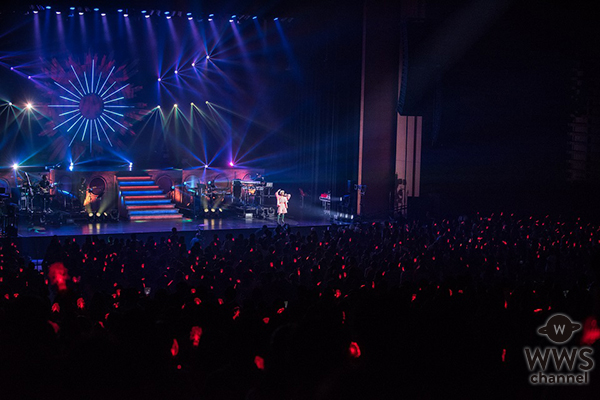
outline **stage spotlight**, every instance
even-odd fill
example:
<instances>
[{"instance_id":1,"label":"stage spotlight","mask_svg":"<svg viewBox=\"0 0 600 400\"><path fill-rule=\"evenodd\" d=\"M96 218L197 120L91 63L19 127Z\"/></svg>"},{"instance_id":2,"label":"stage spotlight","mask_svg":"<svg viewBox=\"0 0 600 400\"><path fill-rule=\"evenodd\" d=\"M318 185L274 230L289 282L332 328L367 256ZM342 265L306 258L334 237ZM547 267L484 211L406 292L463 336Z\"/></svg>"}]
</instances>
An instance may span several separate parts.
<instances>
[{"instance_id":1,"label":"stage spotlight","mask_svg":"<svg viewBox=\"0 0 600 400\"><path fill-rule=\"evenodd\" d=\"M118 9L117 12L122 13L123 11L123 9Z\"/></svg>"},{"instance_id":2,"label":"stage spotlight","mask_svg":"<svg viewBox=\"0 0 600 400\"><path fill-rule=\"evenodd\" d=\"M160 105L156 105L158 106L155 108L160 109L161 108Z\"/></svg>"},{"instance_id":3,"label":"stage spotlight","mask_svg":"<svg viewBox=\"0 0 600 400\"><path fill-rule=\"evenodd\" d=\"M146 14L147 11L146 10L142 10L141 12L142 14Z\"/></svg>"},{"instance_id":4,"label":"stage spotlight","mask_svg":"<svg viewBox=\"0 0 600 400\"><path fill-rule=\"evenodd\" d=\"M194 62L190 65L193 67L195 67L195 62Z\"/></svg>"},{"instance_id":5,"label":"stage spotlight","mask_svg":"<svg viewBox=\"0 0 600 400\"><path fill-rule=\"evenodd\" d=\"M14 71L14 67L10 67L10 70L13 71Z\"/></svg>"},{"instance_id":6,"label":"stage spotlight","mask_svg":"<svg viewBox=\"0 0 600 400\"><path fill-rule=\"evenodd\" d=\"M145 18L150 18L150 15L145 15Z\"/></svg>"},{"instance_id":7,"label":"stage spotlight","mask_svg":"<svg viewBox=\"0 0 600 400\"><path fill-rule=\"evenodd\" d=\"M56 11L56 14L59 15L61 14L61 11Z\"/></svg>"},{"instance_id":8,"label":"stage spotlight","mask_svg":"<svg viewBox=\"0 0 600 400\"><path fill-rule=\"evenodd\" d=\"M208 167L207 163L206 165L205 163L204 168L207 169Z\"/></svg>"},{"instance_id":9,"label":"stage spotlight","mask_svg":"<svg viewBox=\"0 0 600 400\"><path fill-rule=\"evenodd\" d=\"M128 170L129 168L129 171L132 171L133 165L133 164L131 161L129 164Z\"/></svg>"},{"instance_id":10,"label":"stage spotlight","mask_svg":"<svg viewBox=\"0 0 600 400\"><path fill-rule=\"evenodd\" d=\"M212 212L210 213L214 213L215 211L215 210L213 207L210 211Z\"/></svg>"},{"instance_id":11,"label":"stage spotlight","mask_svg":"<svg viewBox=\"0 0 600 400\"><path fill-rule=\"evenodd\" d=\"M95 12L99 11L99 8L95 8L93 9Z\"/></svg>"},{"instance_id":12,"label":"stage spotlight","mask_svg":"<svg viewBox=\"0 0 600 400\"><path fill-rule=\"evenodd\" d=\"M84 15L84 12L79 12L79 15L82 16Z\"/></svg>"},{"instance_id":13,"label":"stage spotlight","mask_svg":"<svg viewBox=\"0 0 600 400\"><path fill-rule=\"evenodd\" d=\"M101 214L100 212L96 212L95 216L98 218L100 218Z\"/></svg>"},{"instance_id":14,"label":"stage spotlight","mask_svg":"<svg viewBox=\"0 0 600 400\"><path fill-rule=\"evenodd\" d=\"M193 17L190 16L189 18L188 16L188 20L191 20L189 21L193 20Z\"/></svg>"},{"instance_id":15,"label":"stage spotlight","mask_svg":"<svg viewBox=\"0 0 600 400\"><path fill-rule=\"evenodd\" d=\"M257 16L253 16L253 18L251 19L256 20L257 18Z\"/></svg>"},{"instance_id":16,"label":"stage spotlight","mask_svg":"<svg viewBox=\"0 0 600 400\"><path fill-rule=\"evenodd\" d=\"M33 11L34 14L38 14L38 11L36 10Z\"/></svg>"},{"instance_id":17,"label":"stage spotlight","mask_svg":"<svg viewBox=\"0 0 600 400\"><path fill-rule=\"evenodd\" d=\"M275 16L274 21L276 21L280 18L276 17Z\"/></svg>"},{"instance_id":18,"label":"stage spotlight","mask_svg":"<svg viewBox=\"0 0 600 400\"><path fill-rule=\"evenodd\" d=\"M126 17L127 19L128 15L127 12L126 14L125 12L124 17Z\"/></svg>"},{"instance_id":19,"label":"stage spotlight","mask_svg":"<svg viewBox=\"0 0 600 400\"><path fill-rule=\"evenodd\" d=\"M27 79L30 80L31 78L31 76L28 76Z\"/></svg>"},{"instance_id":20,"label":"stage spotlight","mask_svg":"<svg viewBox=\"0 0 600 400\"><path fill-rule=\"evenodd\" d=\"M208 209L204 209L204 213L208 213L210 211Z\"/></svg>"},{"instance_id":21,"label":"stage spotlight","mask_svg":"<svg viewBox=\"0 0 600 400\"><path fill-rule=\"evenodd\" d=\"M194 103L192 102L189 104L192 106L194 106Z\"/></svg>"},{"instance_id":22,"label":"stage spotlight","mask_svg":"<svg viewBox=\"0 0 600 400\"><path fill-rule=\"evenodd\" d=\"M175 70L174 73L177 74L178 74L178 70Z\"/></svg>"},{"instance_id":23,"label":"stage spotlight","mask_svg":"<svg viewBox=\"0 0 600 400\"><path fill-rule=\"evenodd\" d=\"M69 166L69 171L73 171L74 167L74 165L72 161Z\"/></svg>"},{"instance_id":24,"label":"stage spotlight","mask_svg":"<svg viewBox=\"0 0 600 400\"><path fill-rule=\"evenodd\" d=\"M179 106L176 104L175 103L173 107L176 108Z\"/></svg>"},{"instance_id":25,"label":"stage spotlight","mask_svg":"<svg viewBox=\"0 0 600 400\"><path fill-rule=\"evenodd\" d=\"M166 12L163 14L168 15L171 13L169 11L164 11Z\"/></svg>"},{"instance_id":26,"label":"stage spotlight","mask_svg":"<svg viewBox=\"0 0 600 400\"><path fill-rule=\"evenodd\" d=\"M8 105L11 106L14 104L12 102L8 102Z\"/></svg>"},{"instance_id":27,"label":"stage spotlight","mask_svg":"<svg viewBox=\"0 0 600 400\"><path fill-rule=\"evenodd\" d=\"M73 11L74 9L75 11L75 7L70 7L69 9Z\"/></svg>"},{"instance_id":28,"label":"stage spotlight","mask_svg":"<svg viewBox=\"0 0 600 400\"><path fill-rule=\"evenodd\" d=\"M29 110L30 110L34 107L29 103L26 104L26 109Z\"/></svg>"},{"instance_id":29,"label":"stage spotlight","mask_svg":"<svg viewBox=\"0 0 600 400\"><path fill-rule=\"evenodd\" d=\"M157 79L159 83L160 81L161 83L161 78L160 77Z\"/></svg>"},{"instance_id":30,"label":"stage spotlight","mask_svg":"<svg viewBox=\"0 0 600 400\"><path fill-rule=\"evenodd\" d=\"M209 14L209 17L214 17L214 14Z\"/></svg>"},{"instance_id":31,"label":"stage spotlight","mask_svg":"<svg viewBox=\"0 0 600 400\"><path fill-rule=\"evenodd\" d=\"M94 213L90 212L88 215L88 216L91 220L94 216Z\"/></svg>"},{"instance_id":32,"label":"stage spotlight","mask_svg":"<svg viewBox=\"0 0 600 400\"><path fill-rule=\"evenodd\" d=\"M185 15L190 16L193 14L190 12L189 12Z\"/></svg>"},{"instance_id":33,"label":"stage spotlight","mask_svg":"<svg viewBox=\"0 0 600 400\"><path fill-rule=\"evenodd\" d=\"M231 23L235 20L232 19L230 19L229 22Z\"/></svg>"},{"instance_id":34,"label":"stage spotlight","mask_svg":"<svg viewBox=\"0 0 600 400\"><path fill-rule=\"evenodd\" d=\"M206 58L208 60L210 60L210 55L207 55Z\"/></svg>"},{"instance_id":35,"label":"stage spotlight","mask_svg":"<svg viewBox=\"0 0 600 400\"><path fill-rule=\"evenodd\" d=\"M205 105L206 103L208 106L209 102L210 101L205 101Z\"/></svg>"},{"instance_id":36,"label":"stage spotlight","mask_svg":"<svg viewBox=\"0 0 600 400\"><path fill-rule=\"evenodd\" d=\"M101 13L101 16L104 17L106 16L106 13Z\"/></svg>"},{"instance_id":37,"label":"stage spotlight","mask_svg":"<svg viewBox=\"0 0 600 400\"><path fill-rule=\"evenodd\" d=\"M234 166L234 163L232 161L228 164L232 167Z\"/></svg>"},{"instance_id":38,"label":"stage spotlight","mask_svg":"<svg viewBox=\"0 0 600 400\"><path fill-rule=\"evenodd\" d=\"M169 14L167 17L167 19L171 19L172 18Z\"/></svg>"},{"instance_id":39,"label":"stage spotlight","mask_svg":"<svg viewBox=\"0 0 600 400\"><path fill-rule=\"evenodd\" d=\"M235 19L236 17L236 15L232 15L231 18L231 19Z\"/></svg>"},{"instance_id":40,"label":"stage spotlight","mask_svg":"<svg viewBox=\"0 0 600 400\"><path fill-rule=\"evenodd\" d=\"M14 171L18 170L19 166L17 163L14 163L12 167Z\"/></svg>"},{"instance_id":41,"label":"stage spotlight","mask_svg":"<svg viewBox=\"0 0 600 400\"><path fill-rule=\"evenodd\" d=\"M208 21L211 22L214 20L212 18L208 18Z\"/></svg>"},{"instance_id":42,"label":"stage spotlight","mask_svg":"<svg viewBox=\"0 0 600 400\"><path fill-rule=\"evenodd\" d=\"M50 6L46 6L46 9L49 10L53 7Z\"/></svg>"}]
</instances>

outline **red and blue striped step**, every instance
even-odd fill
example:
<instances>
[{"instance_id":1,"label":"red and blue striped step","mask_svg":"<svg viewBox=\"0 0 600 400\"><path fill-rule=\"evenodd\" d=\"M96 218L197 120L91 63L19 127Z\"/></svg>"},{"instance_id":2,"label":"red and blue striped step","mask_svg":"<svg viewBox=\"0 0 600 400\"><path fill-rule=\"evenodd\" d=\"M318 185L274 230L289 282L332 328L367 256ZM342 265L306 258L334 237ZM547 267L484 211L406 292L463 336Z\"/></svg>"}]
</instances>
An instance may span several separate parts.
<instances>
[{"instance_id":1,"label":"red and blue striped step","mask_svg":"<svg viewBox=\"0 0 600 400\"><path fill-rule=\"evenodd\" d=\"M159 187L150 176L119 176L117 178L120 194L122 198L130 220L163 219L181 219L182 217L175 205Z\"/></svg>"}]
</instances>

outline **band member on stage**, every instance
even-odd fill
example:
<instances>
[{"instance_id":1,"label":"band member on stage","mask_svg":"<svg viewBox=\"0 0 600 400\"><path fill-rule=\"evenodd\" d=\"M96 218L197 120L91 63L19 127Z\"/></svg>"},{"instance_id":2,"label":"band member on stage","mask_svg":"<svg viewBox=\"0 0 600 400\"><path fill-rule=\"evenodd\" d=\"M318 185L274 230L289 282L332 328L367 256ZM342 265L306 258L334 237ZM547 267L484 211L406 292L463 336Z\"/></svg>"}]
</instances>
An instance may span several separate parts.
<instances>
[{"instance_id":1,"label":"band member on stage","mask_svg":"<svg viewBox=\"0 0 600 400\"><path fill-rule=\"evenodd\" d=\"M87 192L87 187L86 180L83 176L78 187L78 197L81 205L83 205L85 201Z\"/></svg>"},{"instance_id":2,"label":"band member on stage","mask_svg":"<svg viewBox=\"0 0 600 400\"><path fill-rule=\"evenodd\" d=\"M40 193L43 199L43 208L44 212L49 211L50 195L50 189L51 185L49 180L48 179L47 175L42 175L42 179L39 183Z\"/></svg>"},{"instance_id":3,"label":"band member on stage","mask_svg":"<svg viewBox=\"0 0 600 400\"><path fill-rule=\"evenodd\" d=\"M47 175L43 175L42 178L43 179L39 182L39 186L43 193L49 193L50 183L50 182L48 179Z\"/></svg>"},{"instance_id":4,"label":"band member on stage","mask_svg":"<svg viewBox=\"0 0 600 400\"><path fill-rule=\"evenodd\" d=\"M285 224L284 218L288 208L288 201L291 197L291 194L287 194L281 189L276 192L277 208L278 217L277 218L277 224L281 219L281 224Z\"/></svg>"}]
</instances>

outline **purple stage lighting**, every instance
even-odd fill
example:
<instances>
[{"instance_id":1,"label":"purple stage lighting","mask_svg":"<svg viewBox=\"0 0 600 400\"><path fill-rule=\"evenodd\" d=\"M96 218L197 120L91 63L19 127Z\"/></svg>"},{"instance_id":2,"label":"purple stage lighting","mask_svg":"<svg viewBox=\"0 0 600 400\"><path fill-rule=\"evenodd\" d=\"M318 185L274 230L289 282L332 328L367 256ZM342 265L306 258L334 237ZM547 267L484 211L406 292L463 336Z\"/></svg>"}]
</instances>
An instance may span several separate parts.
<instances>
[{"instance_id":1,"label":"purple stage lighting","mask_svg":"<svg viewBox=\"0 0 600 400\"><path fill-rule=\"evenodd\" d=\"M190 16L189 18L188 16L188 20L191 20L189 21L193 20L193 17Z\"/></svg>"},{"instance_id":2,"label":"purple stage lighting","mask_svg":"<svg viewBox=\"0 0 600 400\"><path fill-rule=\"evenodd\" d=\"M167 17L167 19L171 19L172 18L169 14Z\"/></svg>"},{"instance_id":3,"label":"purple stage lighting","mask_svg":"<svg viewBox=\"0 0 600 400\"><path fill-rule=\"evenodd\" d=\"M85 14L83 12L79 12L79 15L82 16Z\"/></svg>"},{"instance_id":4,"label":"purple stage lighting","mask_svg":"<svg viewBox=\"0 0 600 400\"><path fill-rule=\"evenodd\" d=\"M211 22L214 20L211 18L209 18L208 21Z\"/></svg>"},{"instance_id":5,"label":"purple stage lighting","mask_svg":"<svg viewBox=\"0 0 600 400\"><path fill-rule=\"evenodd\" d=\"M61 14L61 11L56 11L56 14L59 15Z\"/></svg>"},{"instance_id":6,"label":"purple stage lighting","mask_svg":"<svg viewBox=\"0 0 600 400\"><path fill-rule=\"evenodd\" d=\"M190 65L193 67L195 67L195 62L194 62Z\"/></svg>"},{"instance_id":7,"label":"purple stage lighting","mask_svg":"<svg viewBox=\"0 0 600 400\"><path fill-rule=\"evenodd\" d=\"M229 164L232 168L234 165L233 160L232 162L231 160Z\"/></svg>"},{"instance_id":8,"label":"purple stage lighting","mask_svg":"<svg viewBox=\"0 0 600 400\"><path fill-rule=\"evenodd\" d=\"M231 23L235 21L232 19L229 20L230 24Z\"/></svg>"},{"instance_id":9,"label":"purple stage lighting","mask_svg":"<svg viewBox=\"0 0 600 400\"><path fill-rule=\"evenodd\" d=\"M178 74L178 70L175 70L174 73L177 74Z\"/></svg>"},{"instance_id":10,"label":"purple stage lighting","mask_svg":"<svg viewBox=\"0 0 600 400\"><path fill-rule=\"evenodd\" d=\"M26 77L30 80L31 78L31 76Z\"/></svg>"},{"instance_id":11,"label":"purple stage lighting","mask_svg":"<svg viewBox=\"0 0 600 400\"><path fill-rule=\"evenodd\" d=\"M208 60L210 60L210 55L207 55L206 58Z\"/></svg>"},{"instance_id":12,"label":"purple stage lighting","mask_svg":"<svg viewBox=\"0 0 600 400\"><path fill-rule=\"evenodd\" d=\"M106 16L106 13L101 13L101 16L104 17Z\"/></svg>"},{"instance_id":13,"label":"purple stage lighting","mask_svg":"<svg viewBox=\"0 0 600 400\"><path fill-rule=\"evenodd\" d=\"M14 69L14 67L10 67L10 70L13 71Z\"/></svg>"},{"instance_id":14,"label":"purple stage lighting","mask_svg":"<svg viewBox=\"0 0 600 400\"><path fill-rule=\"evenodd\" d=\"M145 18L150 18L150 15L145 15Z\"/></svg>"},{"instance_id":15,"label":"purple stage lighting","mask_svg":"<svg viewBox=\"0 0 600 400\"><path fill-rule=\"evenodd\" d=\"M127 19L128 15L127 12L126 14L125 12L124 17L126 17Z\"/></svg>"},{"instance_id":16,"label":"purple stage lighting","mask_svg":"<svg viewBox=\"0 0 600 400\"><path fill-rule=\"evenodd\" d=\"M160 81L161 83L161 78L160 77L157 79L159 83Z\"/></svg>"}]
</instances>

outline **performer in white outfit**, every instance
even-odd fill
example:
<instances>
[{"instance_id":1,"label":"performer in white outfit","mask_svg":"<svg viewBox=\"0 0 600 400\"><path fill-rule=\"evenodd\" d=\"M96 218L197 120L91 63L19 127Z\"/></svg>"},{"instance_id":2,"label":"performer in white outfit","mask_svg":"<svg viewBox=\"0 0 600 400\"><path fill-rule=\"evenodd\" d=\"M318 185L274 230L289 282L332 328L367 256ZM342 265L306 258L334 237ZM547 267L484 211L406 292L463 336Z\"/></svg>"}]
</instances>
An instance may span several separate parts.
<instances>
[{"instance_id":1,"label":"performer in white outfit","mask_svg":"<svg viewBox=\"0 0 600 400\"><path fill-rule=\"evenodd\" d=\"M277 207L277 211L278 215L277 219L278 225L281 219L281 224L285 223L284 219L287 212L288 206L288 201L291 197L291 194L287 194L281 189L276 192Z\"/></svg>"}]
</instances>

